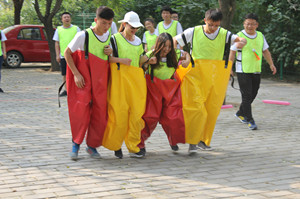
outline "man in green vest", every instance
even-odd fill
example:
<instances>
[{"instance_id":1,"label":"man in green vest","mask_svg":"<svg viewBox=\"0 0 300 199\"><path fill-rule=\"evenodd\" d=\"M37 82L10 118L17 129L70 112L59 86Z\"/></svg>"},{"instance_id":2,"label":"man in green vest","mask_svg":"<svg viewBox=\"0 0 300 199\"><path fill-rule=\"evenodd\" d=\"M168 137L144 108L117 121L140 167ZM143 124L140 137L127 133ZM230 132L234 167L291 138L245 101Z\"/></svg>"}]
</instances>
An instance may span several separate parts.
<instances>
[{"instance_id":1,"label":"man in green vest","mask_svg":"<svg viewBox=\"0 0 300 199\"><path fill-rule=\"evenodd\" d=\"M261 76L261 71L262 57L263 55L269 65L273 75L277 72L276 68L273 63L270 51L268 50L269 46L263 34L255 29L259 28L258 27L258 17L255 13L250 13L245 16L244 25L244 30L240 31L237 35L247 40L247 44L241 49L234 45L231 48L232 53L231 54L233 60L237 50L236 71L242 98L242 101L239 109L235 115L242 123L247 123L250 130L256 130L257 126L253 118L252 114L251 105L257 95L260 86Z\"/></svg>"},{"instance_id":2,"label":"man in green vest","mask_svg":"<svg viewBox=\"0 0 300 199\"><path fill-rule=\"evenodd\" d=\"M224 59L224 52L226 44L230 45L234 43L241 49L246 43L246 39L242 38L230 33L230 31L220 27L222 16L220 9L211 9L206 11L204 20L205 24L185 30L183 34L177 35L173 39L176 46L178 42L181 47L191 42L191 53L192 57L195 61L195 66L186 75L182 82L183 107L186 124L186 142L190 144L189 151L191 153L197 152L197 148L203 150L211 150L210 144L215 125L224 99L228 82L231 69L231 61L226 65Z\"/></svg>"},{"instance_id":3,"label":"man in green vest","mask_svg":"<svg viewBox=\"0 0 300 199\"><path fill-rule=\"evenodd\" d=\"M0 31L0 93L3 93L4 92L1 87L1 70L3 62L6 58L6 47L5 42L7 39L3 31Z\"/></svg>"},{"instance_id":4,"label":"man in green vest","mask_svg":"<svg viewBox=\"0 0 300 199\"><path fill-rule=\"evenodd\" d=\"M54 34L53 39L55 42L56 59L57 61L60 65L61 69L61 73L63 77L63 82L67 81L66 80L66 62L64 58L64 52L70 42L74 37L76 33L80 31L80 28L76 26L71 24L71 15L69 12L65 12L61 14L61 20L63 24L62 26L57 27L57 28ZM59 95L62 96L66 96L67 94L66 90L65 90Z\"/></svg>"},{"instance_id":5,"label":"man in green vest","mask_svg":"<svg viewBox=\"0 0 300 199\"><path fill-rule=\"evenodd\" d=\"M87 145L86 152L93 158L99 158L101 157L96 148L102 145L104 133L107 123L107 93L109 68L108 57L112 52L112 50L109 45L111 36L111 34L109 30L113 21L114 13L111 9L105 6L100 6L96 11L95 26L84 31L79 32L69 44L64 53L68 65L66 78L68 95L68 103L70 123L72 135L72 149L70 155L71 159L77 160L78 152L81 144L85 138Z\"/></svg>"},{"instance_id":6,"label":"man in green vest","mask_svg":"<svg viewBox=\"0 0 300 199\"><path fill-rule=\"evenodd\" d=\"M174 20L171 18L173 10L168 6L164 6L161 10L161 15L163 19L163 21L159 22L156 28L158 32L158 35L165 32L169 33L169 34L173 37L177 35L182 33L183 31L181 24L178 21ZM177 47L178 48L180 48L179 44Z\"/></svg>"}]
</instances>

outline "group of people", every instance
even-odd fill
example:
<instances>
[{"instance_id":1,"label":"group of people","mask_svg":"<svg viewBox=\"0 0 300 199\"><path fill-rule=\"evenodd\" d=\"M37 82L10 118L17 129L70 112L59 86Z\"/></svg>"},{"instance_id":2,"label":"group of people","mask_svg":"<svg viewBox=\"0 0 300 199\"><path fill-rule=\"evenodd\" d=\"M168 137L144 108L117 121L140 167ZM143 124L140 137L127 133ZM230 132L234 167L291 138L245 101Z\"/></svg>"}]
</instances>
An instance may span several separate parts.
<instances>
[{"instance_id":1,"label":"group of people","mask_svg":"<svg viewBox=\"0 0 300 199\"><path fill-rule=\"evenodd\" d=\"M132 11L125 14L124 19L120 21L120 30L113 34L112 27L114 15L113 10L105 6L100 6L96 11L95 23L88 29L78 32L78 28L70 24L60 32L63 28L58 28L58 35L69 35L65 38L72 38L67 45L59 38L57 60L61 62L63 55L67 64L66 75L69 115L72 134L72 149L70 153L71 159L77 159L80 146L85 137L87 145L86 151L93 158L101 158L96 148L102 146L113 151L116 157L123 158L123 153L121 148L124 141L131 157L142 158L146 153L145 141L149 138L159 122L162 126L167 136L172 151L179 151L178 143L189 143L188 153L196 153L198 149L205 150L212 150L210 144L215 126L225 95L234 59L237 53L236 70L242 96L242 102L239 110L235 115L242 122L248 124L250 129L257 129L251 111L251 104L255 98L260 84L261 60L264 55L274 75L277 70L273 63L265 37L257 30L258 24L258 17L253 13L246 15L244 23L244 30L235 35L220 26L222 15L220 9L211 9L205 12L204 24L183 30L181 25L178 21L171 18L173 12L171 8L165 6L161 11L162 20L155 29L154 21L150 18L145 20L146 31L142 40L135 35L138 29L144 26L140 21L138 14ZM181 49L187 44L191 44L191 52L186 52Z\"/></svg>"}]
</instances>

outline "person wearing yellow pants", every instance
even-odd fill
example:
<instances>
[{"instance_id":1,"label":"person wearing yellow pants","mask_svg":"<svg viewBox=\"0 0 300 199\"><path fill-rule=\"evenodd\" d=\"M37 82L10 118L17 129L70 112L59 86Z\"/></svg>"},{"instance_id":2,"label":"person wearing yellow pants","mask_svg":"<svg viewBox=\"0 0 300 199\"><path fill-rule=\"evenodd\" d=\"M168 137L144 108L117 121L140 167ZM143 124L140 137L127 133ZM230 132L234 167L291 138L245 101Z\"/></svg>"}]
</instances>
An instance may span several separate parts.
<instances>
[{"instance_id":1,"label":"person wearing yellow pants","mask_svg":"<svg viewBox=\"0 0 300 199\"><path fill-rule=\"evenodd\" d=\"M140 66L140 58L143 52L143 48L141 40L135 34L139 27L144 27L140 22L139 17L135 12L131 11L131 12L126 13L124 19L118 22L122 22L119 33L114 34L111 44L114 49L114 56L110 57L111 67L110 79L108 87L108 121L103 140L103 146L111 150L114 150L117 157L122 158L123 154L121 148L124 140L131 157L142 158L144 154L137 145L140 143L140 133L144 126L144 122L142 118L145 110L146 100L146 83L143 70Z\"/></svg>"},{"instance_id":2,"label":"person wearing yellow pants","mask_svg":"<svg viewBox=\"0 0 300 199\"><path fill-rule=\"evenodd\" d=\"M192 46L192 57L195 61L195 65L186 75L181 84L183 107L183 111L186 129L186 142L190 144L189 151L191 153L197 152L197 149L211 150L210 144L215 126L225 95L231 69L232 62L227 63L223 60L226 42L228 46L235 43L241 48L246 44L246 40L236 35L232 35L229 31L220 27L220 23L223 15L219 9L210 9L205 14L204 25L198 26L185 30L183 34L173 37L175 45L178 43L183 46L190 42Z\"/></svg>"},{"instance_id":3,"label":"person wearing yellow pants","mask_svg":"<svg viewBox=\"0 0 300 199\"><path fill-rule=\"evenodd\" d=\"M101 146L104 133L107 121L107 104L106 100L107 96L107 90L109 66L108 57L112 52L112 50L109 46L111 34L108 30L110 27L115 13L109 8L101 5L97 10L95 21L96 21L96 26L91 29L89 27L85 32L83 31L78 33L68 46L64 54L68 65L67 80L69 114L73 145L70 154L71 159L77 159L80 146L86 136L87 149L86 150L92 158L99 158L101 157L96 148Z\"/></svg>"}]
</instances>

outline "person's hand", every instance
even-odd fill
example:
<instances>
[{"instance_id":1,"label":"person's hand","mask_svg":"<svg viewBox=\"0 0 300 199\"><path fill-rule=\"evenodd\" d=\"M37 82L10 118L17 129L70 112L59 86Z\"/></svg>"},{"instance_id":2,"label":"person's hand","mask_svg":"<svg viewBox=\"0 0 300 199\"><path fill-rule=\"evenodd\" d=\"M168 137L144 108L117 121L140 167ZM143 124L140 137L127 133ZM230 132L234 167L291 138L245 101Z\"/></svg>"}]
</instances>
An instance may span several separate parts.
<instances>
[{"instance_id":1,"label":"person's hand","mask_svg":"<svg viewBox=\"0 0 300 199\"><path fill-rule=\"evenodd\" d=\"M276 67L273 65L271 65L270 68L272 72L273 75L275 75L277 71Z\"/></svg>"},{"instance_id":2,"label":"person's hand","mask_svg":"<svg viewBox=\"0 0 300 199\"><path fill-rule=\"evenodd\" d=\"M157 63L157 58L155 57L151 57L148 62L148 63L153 65Z\"/></svg>"},{"instance_id":3,"label":"person's hand","mask_svg":"<svg viewBox=\"0 0 300 199\"><path fill-rule=\"evenodd\" d=\"M109 45L106 45L104 48L104 54L109 56L110 55L112 54L113 50Z\"/></svg>"},{"instance_id":4,"label":"person's hand","mask_svg":"<svg viewBox=\"0 0 300 199\"><path fill-rule=\"evenodd\" d=\"M83 76L80 74L76 74L78 75L74 75L74 79L75 83L78 88L83 88L85 86L85 82Z\"/></svg>"},{"instance_id":5,"label":"person's hand","mask_svg":"<svg viewBox=\"0 0 300 199\"><path fill-rule=\"evenodd\" d=\"M234 73L232 69L230 72L231 77L232 76L234 76Z\"/></svg>"},{"instance_id":6,"label":"person's hand","mask_svg":"<svg viewBox=\"0 0 300 199\"><path fill-rule=\"evenodd\" d=\"M187 68L190 62L189 60L183 60L182 59L181 64L183 68Z\"/></svg>"},{"instance_id":7,"label":"person's hand","mask_svg":"<svg viewBox=\"0 0 300 199\"><path fill-rule=\"evenodd\" d=\"M56 56L56 60L59 64L61 59L59 55Z\"/></svg>"},{"instance_id":8,"label":"person's hand","mask_svg":"<svg viewBox=\"0 0 300 199\"><path fill-rule=\"evenodd\" d=\"M123 63L122 64L130 66L131 65L131 61L133 60L127 58L123 58L121 62L119 63Z\"/></svg>"}]
</instances>

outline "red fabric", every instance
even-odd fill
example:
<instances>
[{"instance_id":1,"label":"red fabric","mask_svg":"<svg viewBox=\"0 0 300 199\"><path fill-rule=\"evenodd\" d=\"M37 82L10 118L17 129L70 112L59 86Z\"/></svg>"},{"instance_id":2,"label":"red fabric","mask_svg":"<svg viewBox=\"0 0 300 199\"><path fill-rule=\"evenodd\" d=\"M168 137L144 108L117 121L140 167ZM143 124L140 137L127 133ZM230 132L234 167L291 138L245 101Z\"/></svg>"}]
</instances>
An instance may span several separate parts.
<instances>
[{"instance_id":1,"label":"red fabric","mask_svg":"<svg viewBox=\"0 0 300 199\"><path fill-rule=\"evenodd\" d=\"M82 143L87 131L86 141L88 146L96 148L102 144L103 135L107 124L107 92L108 74L109 68L108 61L105 61L90 53L87 61L85 57L84 51L77 51L72 54L75 65L85 80L85 88L80 89L76 86L72 72L68 66L67 71L67 87L68 99L69 115L73 141L78 144Z\"/></svg>"},{"instance_id":2,"label":"red fabric","mask_svg":"<svg viewBox=\"0 0 300 199\"><path fill-rule=\"evenodd\" d=\"M178 143L185 143L185 128L183 115L182 108L182 104L180 86L180 81L179 77L175 74L173 79L162 80L154 77L152 82L150 75L146 75L147 89L147 97L146 110L143 116L145 123L145 127L141 133L141 141L139 145L140 149L145 147L145 142L151 135L157 125L158 121L161 124L166 134L167 134L170 145L175 145Z\"/></svg>"}]
</instances>

